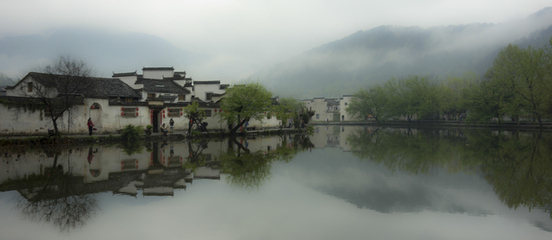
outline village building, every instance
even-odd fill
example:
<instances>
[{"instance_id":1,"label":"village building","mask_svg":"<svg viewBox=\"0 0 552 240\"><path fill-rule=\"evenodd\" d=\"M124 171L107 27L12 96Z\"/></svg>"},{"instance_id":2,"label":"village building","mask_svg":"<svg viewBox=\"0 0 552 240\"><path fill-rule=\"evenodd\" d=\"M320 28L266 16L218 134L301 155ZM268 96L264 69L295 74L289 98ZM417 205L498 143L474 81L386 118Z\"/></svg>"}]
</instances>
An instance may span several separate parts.
<instances>
[{"instance_id":1,"label":"village building","mask_svg":"<svg viewBox=\"0 0 552 240\"><path fill-rule=\"evenodd\" d=\"M329 98L321 97L310 99L306 99L302 101L307 109L311 111L315 111L315 115L311 117L311 122L331 122L350 121L354 120L354 116L352 116L346 112L346 109L352 98L353 97L348 95L341 98Z\"/></svg>"},{"instance_id":2,"label":"village building","mask_svg":"<svg viewBox=\"0 0 552 240\"><path fill-rule=\"evenodd\" d=\"M189 119L185 117L184 108L193 102L198 102L200 109L205 111L206 117L203 121L207 123L208 129L218 131L227 130L229 124L223 121L220 116L220 102L230 85L222 84L219 80L201 81L196 81L186 76L186 71L175 71L173 67L144 67L141 75L135 71L131 72L113 73L112 78L103 78L89 77L83 78L73 77L69 79L65 76L31 72L13 86L5 87L5 96L0 96L0 134L13 135L46 134L49 129L53 129L53 123L45 109L35 109L24 104L32 102L39 106L36 89L47 90L47 95L42 97L53 98L62 98L70 95L75 104L61 116L57 122L58 129L64 133L87 133L87 119L91 119L97 132L117 132L129 124L145 127L152 124L154 133L159 131L159 127L164 123L168 129L171 118L175 123L174 130L188 130ZM263 121L252 120L248 123L248 127L257 129L268 128L275 128L282 124L269 112L265 112L266 117ZM82 84L68 92L61 82L64 80L70 80L71 84Z\"/></svg>"},{"instance_id":3,"label":"village building","mask_svg":"<svg viewBox=\"0 0 552 240\"><path fill-rule=\"evenodd\" d=\"M1 97L0 112L0 134L31 134L46 133L48 129L53 129L52 122L46 110L41 108L37 109L30 107L34 104L39 104L39 97L57 98L62 99L71 94L72 107L66 111L58 120L58 128L66 133L86 132L87 128L86 123L90 117L99 131L115 131L122 128L127 124L140 125L144 122L142 117L147 110L147 106L137 105L132 105L132 119L122 114L130 111L125 108L125 103L138 101L141 96L137 91L118 79L88 77L84 79L79 78L67 79L73 85L63 85L54 79L60 76L50 74L31 72L13 86L6 88L6 96ZM70 93L66 89L71 89Z\"/></svg>"}]
</instances>

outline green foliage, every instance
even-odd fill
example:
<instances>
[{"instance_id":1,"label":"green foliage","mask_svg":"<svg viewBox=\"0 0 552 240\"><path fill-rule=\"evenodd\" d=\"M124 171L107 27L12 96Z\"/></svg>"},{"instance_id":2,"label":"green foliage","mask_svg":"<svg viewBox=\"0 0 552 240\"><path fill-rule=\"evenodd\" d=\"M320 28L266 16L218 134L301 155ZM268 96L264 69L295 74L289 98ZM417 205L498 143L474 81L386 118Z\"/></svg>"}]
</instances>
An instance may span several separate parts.
<instances>
[{"instance_id":1,"label":"green foliage","mask_svg":"<svg viewBox=\"0 0 552 240\"><path fill-rule=\"evenodd\" d=\"M509 45L500 51L492 66L485 75L489 82L489 87L493 89L497 94L498 112L499 117L508 116L515 120L519 118L528 118L536 120L542 124L542 119L548 117L552 116L551 94L552 90L552 49L549 45L546 49L535 49L530 47L523 49L513 45Z\"/></svg>"},{"instance_id":2,"label":"green foliage","mask_svg":"<svg viewBox=\"0 0 552 240\"><path fill-rule=\"evenodd\" d=\"M303 103L293 98L283 98L281 99L280 99L277 105L273 106L273 111L275 112L276 116L277 119L282 122L282 125L286 125L288 120L289 119L293 119L296 114L300 111L303 105Z\"/></svg>"},{"instance_id":3,"label":"green foliage","mask_svg":"<svg viewBox=\"0 0 552 240\"><path fill-rule=\"evenodd\" d=\"M377 121L383 121L389 118L397 118L402 117L432 120L439 119L440 115L443 110L443 106L441 106L443 99L442 89L440 85L426 77L411 76L404 79L391 79L383 85L377 85L366 90L361 90L356 93L351 103L346 110L349 114L355 115L359 118L365 120L372 116Z\"/></svg>"},{"instance_id":4,"label":"green foliage","mask_svg":"<svg viewBox=\"0 0 552 240\"><path fill-rule=\"evenodd\" d=\"M201 125L205 117L205 113L204 109L200 109L199 107L199 103L197 102L191 102L193 103L189 105L184 108L185 117L189 119L190 119L190 121L188 125L188 130L187 132L192 136L201 136L201 134L198 134L192 133L196 131L191 130L195 124L196 128L196 129L200 129L202 127Z\"/></svg>"},{"instance_id":5,"label":"green foliage","mask_svg":"<svg viewBox=\"0 0 552 240\"><path fill-rule=\"evenodd\" d=\"M204 110L199 108L199 103L197 102L191 102L193 103L189 105L184 108L184 113L186 118L191 119L195 121L201 122L205 117L205 112Z\"/></svg>"},{"instance_id":6,"label":"green foliage","mask_svg":"<svg viewBox=\"0 0 552 240\"><path fill-rule=\"evenodd\" d=\"M141 126L136 126L128 124L122 131L121 134L121 142L123 150L129 155L131 155L135 153L140 153L142 149L142 147L140 144L141 137L144 131L143 130Z\"/></svg>"},{"instance_id":7,"label":"green foliage","mask_svg":"<svg viewBox=\"0 0 552 240\"><path fill-rule=\"evenodd\" d=\"M361 90L354 95L351 102L346 109L347 113L361 120L366 120L372 117L377 121L383 121L390 115L387 111L389 108L389 99L387 94L383 86L379 85L374 86L366 90Z\"/></svg>"},{"instance_id":8,"label":"green foliage","mask_svg":"<svg viewBox=\"0 0 552 240\"><path fill-rule=\"evenodd\" d=\"M261 120L265 117L264 113L271 110L272 102L272 93L259 83L248 83L241 85L235 85L226 91L225 96L226 96L223 100L221 106L222 111L220 114L223 120L225 120L229 123L238 123L230 132L235 133L240 126L251 119Z\"/></svg>"},{"instance_id":9,"label":"green foliage","mask_svg":"<svg viewBox=\"0 0 552 240\"><path fill-rule=\"evenodd\" d=\"M358 91L346 111L351 114L365 120L372 115L376 121L392 118L396 119L402 117L432 120L444 118L449 119L457 119L467 115L467 121L480 122L496 119L500 122L507 117L514 121L523 120L538 121L541 126L543 119L552 119L552 38L551 44L545 48L537 49L530 47L523 49L516 46L510 45L501 50L495 60L492 67L488 69L484 80L478 80L474 74L466 73L461 78L449 77L446 81L439 83L434 82L425 77L410 76L404 79L391 79L383 85L376 85L370 88Z\"/></svg>"},{"instance_id":10,"label":"green foliage","mask_svg":"<svg viewBox=\"0 0 552 240\"><path fill-rule=\"evenodd\" d=\"M221 167L224 173L228 174L227 180L230 184L248 189L251 188L257 188L270 178L271 174L270 170L271 168L272 158L261 151L251 153L247 152L240 152L240 150L229 149L227 153L221 156Z\"/></svg>"},{"instance_id":11,"label":"green foliage","mask_svg":"<svg viewBox=\"0 0 552 240\"><path fill-rule=\"evenodd\" d=\"M136 126L129 124L121 131L121 138L123 141L130 142L135 142L140 140L143 132L143 130L141 126Z\"/></svg>"}]
</instances>

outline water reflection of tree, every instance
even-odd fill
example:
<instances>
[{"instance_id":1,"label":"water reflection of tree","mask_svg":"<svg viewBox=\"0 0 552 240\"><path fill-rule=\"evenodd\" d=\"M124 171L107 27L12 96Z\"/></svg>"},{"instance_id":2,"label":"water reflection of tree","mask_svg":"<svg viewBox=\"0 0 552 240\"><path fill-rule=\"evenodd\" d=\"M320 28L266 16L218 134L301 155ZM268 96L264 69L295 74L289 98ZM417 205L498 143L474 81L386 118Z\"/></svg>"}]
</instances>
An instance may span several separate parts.
<instances>
[{"instance_id":1,"label":"water reflection of tree","mask_svg":"<svg viewBox=\"0 0 552 240\"><path fill-rule=\"evenodd\" d=\"M493 187L495 192L504 204L514 209L520 206L545 209L548 213L552 211L552 148L552 134L539 132L521 133L482 131L450 131L418 130L416 134L410 134L405 130L383 130L369 131L363 130L351 135L347 138L352 147L354 154L358 157L380 163L392 170L398 170L416 174L425 173L437 168L443 168L454 173L458 171L482 174Z\"/></svg>"},{"instance_id":2,"label":"water reflection of tree","mask_svg":"<svg viewBox=\"0 0 552 240\"><path fill-rule=\"evenodd\" d=\"M511 136L498 136L494 139L499 147L490 154L486 152L481 152L481 158L483 162L481 169L486 180L493 185L494 189L501 201L509 207L514 209L521 206L531 208L542 208L546 210L550 213L552 219L552 151L551 147L552 141L550 134L544 134L540 132L535 132L522 135L518 134Z\"/></svg>"},{"instance_id":3,"label":"water reflection of tree","mask_svg":"<svg viewBox=\"0 0 552 240\"><path fill-rule=\"evenodd\" d=\"M187 142L188 147L189 155L187 158L188 160L185 166L183 166L187 169L194 170L198 168L196 167L204 166L206 162L207 158L207 155L203 154L203 151L208 148L209 139L200 139L198 140L194 140L194 142L190 141Z\"/></svg>"},{"instance_id":4,"label":"water reflection of tree","mask_svg":"<svg viewBox=\"0 0 552 240\"><path fill-rule=\"evenodd\" d=\"M370 130L368 128L348 136L347 140L351 145L354 154L360 158L367 159L380 163L384 165L391 170L399 170L414 173L426 173L446 163L457 160L454 153L459 151L457 148L463 146L465 140L463 135L456 132L443 132L442 141L434 137L440 134L438 131L430 130L423 131L419 130L414 132L409 129L394 130L384 129L380 129Z\"/></svg>"},{"instance_id":5,"label":"water reflection of tree","mask_svg":"<svg viewBox=\"0 0 552 240\"><path fill-rule=\"evenodd\" d=\"M144 146L142 142L138 141L124 141L120 143L119 146L127 155L140 154L142 151Z\"/></svg>"},{"instance_id":6,"label":"water reflection of tree","mask_svg":"<svg viewBox=\"0 0 552 240\"><path fill-rule=\"evenodd\" d=\"M64 173L63 167L58 162L59 154L55 152L54 161L52 167L46 170L44 176L38 176L34 179L30 181L26 181L29 185L24 189L19 191L22 197L16 206L24 215L30 219L38 222L43 221L51 223L57 227L61 231L68 231L74 228L84 226L98 207L97 201L92 195L83 193L82 186L77 183L76 179L68 173Z\"/></svg>"},{"instance_id":7,"label":"water reflection of tree","mask_svg":"<svg viewBox=\"0 0 552 240\"><path fill-rule=\"evenodd\" d=\"M252 152L245 146L232 137L228 141L228 150L221 157L221 166L222 172L228 174L227 182L232 185L250 189L259 187L271 177L271 166L274 161L281 161L288 162L299 152L314 147L308 136L298 135L292 137L287 136L282 137L282 142L275 147L272 151L256 151Z\"/></svg>"}]
</instances>

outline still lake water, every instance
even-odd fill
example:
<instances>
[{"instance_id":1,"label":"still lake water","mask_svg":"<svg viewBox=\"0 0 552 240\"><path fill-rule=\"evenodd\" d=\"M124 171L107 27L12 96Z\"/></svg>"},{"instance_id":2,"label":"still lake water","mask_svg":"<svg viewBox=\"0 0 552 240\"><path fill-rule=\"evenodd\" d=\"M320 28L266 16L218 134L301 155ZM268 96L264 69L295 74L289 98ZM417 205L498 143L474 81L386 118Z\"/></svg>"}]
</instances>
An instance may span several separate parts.
<instances>
[{"instance_id":1,"label":"still lake water","mask_svg":"<svg viewBox=\"0 0 552 240\"><path fill-rule=\"evenodd\" d=\"M81 146L59 151L51 149L21 152L0 149L0 239L310 239L552 239L552 133L530 132L458 131L333 126L317 126L313 136L265 136L197 142L180 141L148 143L138 147L104 146Z\"/></svg>"}]
</instances>

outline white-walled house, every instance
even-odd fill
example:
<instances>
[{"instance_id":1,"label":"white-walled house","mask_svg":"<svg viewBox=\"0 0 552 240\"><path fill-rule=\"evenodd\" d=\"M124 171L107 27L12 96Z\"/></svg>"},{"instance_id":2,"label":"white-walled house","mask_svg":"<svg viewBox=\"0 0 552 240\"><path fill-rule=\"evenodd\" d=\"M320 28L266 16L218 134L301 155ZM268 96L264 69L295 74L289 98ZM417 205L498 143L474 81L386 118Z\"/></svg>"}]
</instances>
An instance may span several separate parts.
<instances>
[{"instance_id":1,"label":"white-walled house","mask_svg":"<svg viewBox=\"0 0 552 240\"><path fill-rule=\"evenodd\" d=\"M45 97L62 99L69 94L74 105L63 114L57 121L60 131L70 133L87 132L87 121L90 117L98 130L109 132L123 128L126 124L141 125L145 122L147 111L147 106L135 105L128 107L126 103L140 100L140 94L125 83L117 79L100 78L68 79L74 83L83 83L72 88L70 92L65 91L68 87L57 82L58 75L31 72L13 86L6 88L6 96L1 98L0 111L0 134L36 134L47 133L48 129L53 129L53 125L47 111L41 108L33 108L33 106L40 106L40 98ZM132 109L132 116L124 115Z\"/></svg>"},{"instance_id":2,"label":"white-walled house","mask_svg":"<svg viewBox=\"0 0 552 240\"><path fill-rule=\"evenodd\" d=\"M97 78L93 77L79 78L31 72L13 86L5 88L5 96L0 96L0 134L7 135L23 135L46 134L53 126L52 122L40 101L37 95L36 89L47 89L45 98L54 99L69 96L76 101L57 121L58 129L63 133L88 133L87 121L90 117L99 133L115 132L122 129L129 124L145 127L153 124L155 133L163 123L168 127L170 119L175 120L174 130L187 130L189 120L184 115L184 108L193 102L199 103L199 107L205 111L206 115L204 122L208 123L208 130L228 130L228 124L220 118L220 102L229 86L218 81L194 81L188 77L184 71L176 71L171 67L144 67L142 75L136 72L114 73L112 78ZM257 129L277 127L282 123L270 112L265 112L266 117L261 121L251 120L248 125ZM71 84L82 83L78 88L68 91L62 85L63 80L70 80Z\"/></svg>"},{"instance_id":3,"label":"white-walled house","mask_svg":"<svg viewBox=\"0 0 552 240\"><path fill-rule=\"evenodd\" d=\"M352 95L345 95L341 98L329 98L321 97L310 99L301 100L307 108L307 109L315 111L315 115L311 117L311 122L323 122L330 121L328 122L348 121L352 121L356 120L354 116L352 116L346 112L346 109L350 103L353 97Z\"/></svg>"},{"instance_id":4,"label":"white-walled house","mask_svg":"<svg viewBox=\"0 0 552 240\"><path fill-rule=\"evenodd\" d=\"M175 121L175 130L187 130L189 120L184 115L183 109L193 101L199 103L199 107L205 111L206 115L204 122L208 122L208 129L226 129L227 125L221 121L221 117L216 114L220 109L218 102L226 90L228 85L222 84L218 81L193 81L192 78L186 77L186 71L175 71L173 67L144 67L142 75L136 72L118 73L113 73L113 78L118 78L133 88L140 92L142 96L141 101L147 103L150 114L150 123L154 128L154 132L157 132L159 128L163 123L168 127L171 118ZM209 100L205 99L208 94L212 98Z\"/></svg>"},{"instance_id":5,"label":"white-walled house","mask_svg":"<svg viewBox=\"0 0 552 240\"><path fill-rule=\"evenodd\" d=\"M225 84L221 84L220 80L214 80L212 81L193 81L193 93L194 97L199 99L205 102L218 102L222 97L226 91L229 85Z\"/></svg>"},{"instance_id":6,"label":"white-walled house","mask_svg":"<svg viewBox=\"0 0 552 240\"><path fill-rule=\"evenodd\" d=\"M349 106L354 96L352 95L343 95L343 96L340 100L340 112L341 116L340 117L340 121L352 121L357 120L359 119L346 112L347 107Z\"/></svg>"}]
</instances>

